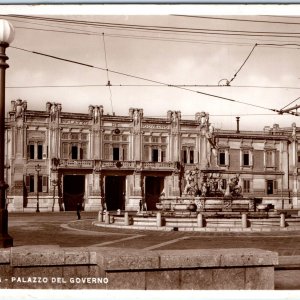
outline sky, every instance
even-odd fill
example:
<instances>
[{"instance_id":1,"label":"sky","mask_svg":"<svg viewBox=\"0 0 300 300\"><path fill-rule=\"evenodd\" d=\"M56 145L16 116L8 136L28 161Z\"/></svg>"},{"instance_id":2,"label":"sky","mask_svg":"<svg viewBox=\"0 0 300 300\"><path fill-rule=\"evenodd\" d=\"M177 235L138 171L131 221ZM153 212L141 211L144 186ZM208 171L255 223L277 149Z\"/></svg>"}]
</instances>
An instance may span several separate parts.
<instances>
[{"instance_id":1,"label":"sky","mask_svg":"<svg viewBox=\"0 0 300 300\"><path fill-rule=\"evenodd\" d=\"M165 14L147 14L146 6L135 15L124 13L119 8L108 15L101 14L101 9L82 14L61 13L59 8L56 13L47 14L45 10L38 14L27 12L27 16L55 18L64 19L62 22L23 18L24 10L17 6L11 13L19 16L8 15L2 18L10 21L15 28L15 39L7 50L9 67L6 79L6 102L8 111L10 101L18 99L27 100L27 109L44 110L48 101L62 104L62 111L88 113L88 105L103 105L105 114L128 115L129 108L144 108L144 116L159 117L167 117L167 110L180 110L183 119L193 119L196 112L207 111L210 115L210 121L215 127L225 129L236 129L236 116L240 116L240 129L245 130L263 130L264 126L272 126L276 123L283 127L291 126L294 121L300 128L300 117L288 115L279 115L270 109L281 109L294 101L289 107L300 104L300 100L294 102L300 95L300 39L300 8L291 10L289 15L279 16L280 10L260 14L234 13L202 14L198 6L190 9L189 13ZM16 48L38 52L94 66L94 68L55 59L27 52ZM77 25L72 21L82 21L95 22L93 26L84 24ZM141 30L122 26L125 25L149 26ZM242 67L228 87L224 85L231 79L241 66ZM114 28L103 26L103 22L117 24ZM106 68L122 74L104 71ZM217 97L224 97L236 101L229 101ZM167 31L165 27L172 27L172 31ZM107 87L108 79L112 86ZM169 85L184 86L179 88ZM191 33L192 29L199 30ZM147 79L143 80L134 77Z\"/></svg>"}]
</instances>

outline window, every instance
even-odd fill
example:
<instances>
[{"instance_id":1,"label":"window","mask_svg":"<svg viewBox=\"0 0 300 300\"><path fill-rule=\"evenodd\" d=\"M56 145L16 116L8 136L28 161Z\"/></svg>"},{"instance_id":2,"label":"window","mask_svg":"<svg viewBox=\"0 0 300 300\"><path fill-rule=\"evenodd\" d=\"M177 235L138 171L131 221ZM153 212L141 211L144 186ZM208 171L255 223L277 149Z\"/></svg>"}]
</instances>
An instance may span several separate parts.
<instances>
[{"instance_id":1,"label":"window","mask_svg":"<svg viewBox=\"0 0 300 300\"><path fill-rule=\"evenodd\" d=\"M161 137L161 141L162 143L166 143L167 142L167 138L165 137Z\"/></svg>"},{"instance_id":2,"label":"window","mask_svg":"<svg viewBox=\"0 0 300 300\"><path fill-rule=\"evenodd\" d=\"M145 161L149 161L149 148L150 150L149 146L144 146L144 151L143 156L144 154L144 159Z\"/></svg>"},{"instance_id":3,"label":"window","mask_svg":"<svg viewBox=\"0 0 300 300\"><path fill-rule=\"evenodd\" d=\"M109 150L109 144L104 144L104 158L105 160L109 160L110 156L109 158L110 155Z\"/></svg>"},{"instance_id":4,"label":"window","mask_svg":"<svg viewBox=\"0 0 300 300\"><path fill-rule=\"evenodd\" d=\"M123 135L122 137L122 141L128 141L128 136L127 135Z\"/></svg>"},{"instance_id":5,"label":"window","mask_svg":"<svg viewBox=\"0 0 300 300\"><path fill-rule=\"evenodd\" d=\"M226 179L222 179L221 186L222 189L225 190L226 190L227 186L227 180Z\"/></svg>"},{"instance_id":6,"label":"window","mask_svg":"<svg viewBox=\"0 0 300 300\"><path fill-rule=\"evenodd\" d=\"M144 136L144 142L149 142L150 141L150 137L148 136Z\"/></svg>"},{"instance_id":7,"label":"window","mask_svg":"<svg viewBox=\"0 0 300 300\"><path fill-rule=\"evenodd\" d=\"M244 179L243 182L243 192L246 193L250 193L250 180L248 179Z\"/></svg>"},{"instance_id":8,"label":"window","mask_svg":"<svg viewBox=\"0 0 300 300\"><path fill-rule=\"evenodd\" d=\"M123 159L124 161L129 159L128 158L128 156L127 158L128 154L128 146L127 145L123 145Z\"/></svg>"},{"instance_id":9,"label":"window","mask_svg":"<svg viewBox=\"0 0 300 300\"><path fill-rule=\"evenodd\" d=\"M187 162L187 150L182 150L182 162L186 164Z\"/></svg>"},{"instance_id":10,"label":"window","mask_svg":"<svg viewBox=\"0 0 300 300\"><path fill-rule=\"evenodd\" d=\"M34 175L30 175L29 177L30 181L29 184L30 184L29 188L29 192L34 192Z\"/></svg>"},{"instance_id":11,"label":"window","mask_svg":"<svg viewBox=\"0 0 300 300\"><path fill-rule=\"evenodd\" d=\"M25 183L27 192L31 192L30 193L34 192L34 175L27 175L25 179Z\"/></svg>"},{"instance_id":12,"label":"window","mask_svg":"<svg viewBox=\"0 0 300 300\"><path fill-rule=\"evenodd\" d=\"M152 149L152 162L158 162L158 149Z\"/></svg>"},{"instance_id":13,"label":"window","mask_svg":"<svg viewBox=\"0 0 300 300\"><path fill-rule=\"evenodd\" d=\"M157 143L159 142L159 137L152 137L152 142Z\"/></svg>"},{"instance_id":14,"label":"window","mask_svg":"<svg viewBox=\"0 0 300 300\"><path fill-rule=\"evenodd\" d=\"M75 160L78 158L78 149L77 145L73 145L71 149L71 158Z\"/></svg>"},{"instance_id":15,"label":"window","mask_svg":"<svg viewBox=\"0 0 300 300\"><path fill-rule=\"evenodd\" d=\"M113 150L113 160L115 161L120 159L119 155L120 155L119 147L114 147Z\"/></svg>"},{"instance_id":16,"label":"window","mask_svg":"<svg viewBox=\"0 0 300 300\"><path fill-rule=\"evenodd\" d=\"M62 148L63 154L62 152L62 157L65 159L69 158L69 145L68 143L64 143L62 144Z\"/></svg>"},{"instance_id":17,"label":"window","mask_svg":"<svg viewBox=\"0 0 300 300\"><path fill-rule=\"evenodd\" d=\"M105 140L109 141L110 139L110 135L106 135L108 134L104 135L104 140Z\"/></svg>"},{"instance_id":18,"label":"window","mask_svg":"<svg viewBox=\"0 0 300 300\"><path fill-rule=\"evenodd\" d=\"M190 163L193 164L194 162L194 150L190 150Z\"/></svg>"},{"instance_id":19,"label":"window","mask_svg":"<svg viewBox=\"0 0 300 300\"><path fill-rule=\"evenodd\" d=\"M272 167L274 166L273 161L273 151L267 151L265 152L266 158L266 167Z\"/></svg>"},{"instance_id":20,"label":"window","mask_svg":"<svg viewBox=\"0 0 300 300\"><path fill-rule=\"evenodd\" d=\"M278 189L277 185L277 181L275 180L267 180L266 183L267 187L266 185L267 190L268 191L266 191L268 195L275 194L277 193L277 189Z\"/></svg>"},{"instance_id":21,"label":"window","mask_svg":"<svg viewBox=\"0 0 300 300\"><path fill-rule=\"evenodd\" d=\"M112 138L113 141L119 141L120 140L120 136L116 135L113 135Z\"/></svg>"},{"instance_id":22,"label":"window","mask_svg":"<svg viewBox=\"0 0 300 300\"><path fill-rule=\"evenodd\" d=\"M161 162L164 162L166 159L166 151L165 150L161 150Z\"/></svg>"},{"instance_id":23,"label":"window","mask_svg":"<svg viewBox=\"0 0 300 300\"><path fill-rule=\"evenodd\" d=\"M38 179L37 186L38 192L43 192L43 176L41 176L39 175L37 179Z\"/></svg>"},{"instance_id":24,"label":"window","mask_svg":"<svg viewBox=\"0 0 300 300\"><path fill-rule=\"evenodd\" d=\"M86 159L87 157L87 143L83 143L81 146L81 155L80 159Z\"/></svg>"},{"instance_id":25,"label":"window","mask_svg":"<svg viewBox=\"0 0 300 300\"><path fill-rule=\"evenodd\" d=\"M43 192L47 193L48 191L48 176L42 176L42 192Z\"/></svg>"},{"instance_id":26,"label":"window","mask_svg":"<svg viewBox=\"0 0 300 300\"><path fill-rule=\"evenodd\" d=\"M43 159L43 145L42 144L38 144L38 150L37 148L38 152L37 150L38 154L37 152L38 157L36 158L41 159Z\"/></svg>"},{"instance_id":27,"label":"window","mask_svg":"<svg viewBox=\"0 0 300 300\"><path fill-rule=\"evenodd\" d=\"M225 150L219 150L218 160L218 164L221 166L225 166L226 164L225 154Z\"/></svg>"},{"instance_id":28,"label":"window","mask_svg":"<svg viewBox=\"0 0 300 300\"><path fill-rule=\"evenodd\" d=\"M243 166L249 166L250 164L250 157L249 150L244 150L243 153Z\"/></svg>"},{"instance_id":29,"label":"window","mask_svg":"<svg viewBox=\"0 0 300 300\"><path fill-rule=\"evenodd\" d=\"M28 158L30 159L34 159L35 158L35 154L34 151L35 153L34 149L34 147L35 149L34 144L30 144L29 146L28 144L28 150L27 148L28 153L26 154L28 154Z\"/></svg>"}]
</instances>

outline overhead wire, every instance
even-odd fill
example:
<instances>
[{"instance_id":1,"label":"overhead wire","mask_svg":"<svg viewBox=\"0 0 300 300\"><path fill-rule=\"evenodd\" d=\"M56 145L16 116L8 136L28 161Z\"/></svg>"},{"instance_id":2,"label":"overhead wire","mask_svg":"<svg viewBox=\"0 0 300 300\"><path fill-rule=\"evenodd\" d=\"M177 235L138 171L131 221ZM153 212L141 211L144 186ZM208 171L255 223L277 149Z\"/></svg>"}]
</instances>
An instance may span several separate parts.
<instances>
[{"instance_id":1,"label":"overhead wire","mask_svg":"<svg viewBox=\"0 0 300 300\"><path fill-rule=\"evenodd\" d=\"M160 37L155 37L131 35L114 35L115 37L126 38L142 39L151 40L155 39L160 40L164 40L164 38ZM47 25L34 22L27 21L25 20L20 21L17 19L16 21L13 16L9 19L13 19L13 21L17 22L21 22L43 26L60 28L74 30L74 28L67 27L63 26L47 24ZM228 44L244 46L242 45L251 45L251 43L238 43L234 41L230 43L226 42L220 42L220 40L216 41L205 40L201 40L202 44L211 44L215 43L220 44L225 44L230 45ZM83 32L87 33L89 35L98 35L101 33L97 32L84 30L76 28L75 30L81 32L73 32L75 31L69 32L75 34L80 34ZM184 39L178 40L178 37L177 39L172 41L196 43L200 40L190 40ZM39 29L24 27L22 28L24 29L41 30L50 31L49 29L45 29L37 28ZM232 37L235 39L245 39L249 40L249 36L248 38L238 37ZM121 28L113 28L113 30L124 30ZM173 33L161 32L163 34L171 34ZM259 38L256 38L256 42L261 41ZM219 36L219 38L224 38L228 39L228 37L225 37ZM113 36L112 34L108 34L106 33L107 36ZM128 29L126 30L129 31L136 31L133 29L134 30ZM177 35L184 34L179 32L178 31ZM194 33L190 33L189 35L195 35ZM200 33L195 33L198 35L203 35ZM203 38L208 37L206 34ZM63 32L70 33L65 31L60 32L65 33ZM268 47L272 47L273 49L273 46L265 46ZM166 40L170 42L171 39ZM22 26L18 26L19 29ZM265 42L269 40L264 40ZM70 25L74 26L73 24ZM271 40L268 41L271 42Z\"/></svg>"},{"instance_id":2,"label":"overhead wire","mask_svg":"<svg viewBox=\"0 0 300 300\"><path fill-rule=\"evenodd\" d=\"M300 45L300 44L294 43L279 44L273 43L262 43L258 44L255 44L255 45L246 59L238 70L229 82L231 82L234 80L236 76L241 70L251 55L255 47L259 45L259 46L263 47L264 46L283 47L290 46L299 47ZM140 30L142 27L143 31L146 28L152 30L152 29L161 28L173 28L181 30L178 32L183 33L182 28L176 27L157 26L135 25L128 25L130 26L134 26L135 31L136 29ZM262 32L244 31L230 30L232 31L226 30L217 30L205 29L201 29L201 30L205 30L209 31L213 34L228 32L233 32L238 33L236 32L251 33L265 33L269 34L274 33L278 33L276 32ZM221 98L225 100L239 102L248 105L252 105L252 104L234 100L229 98L221 97ZM84 65L92 67L96 67L87 64L79 63L81 62L76 62L78 64ZM87 34L83 32L69 32L67 33L85 34ZM199 29L195 28L190 28L193 32L194 33L198 33L193 31L199 30ZM35 54L46 55L44 56L52 57L52 56L35 52ZM182 88L183 86L168 85L168 86ZM288 33L286 34L299 35L299 33L298 33ZM127 25L121 24L123 29L125 27L129 26ZM62 59L70 62L74 62L75 61L68 60ZM190 91L201 93L200 91L196 91L192 90ZM209 94L201 92L205 95L209 95ZM107 76L108 74L108 68L106 68L107 72ZM273 109L269 109L273 111L278 111ZM298 38L298 36L294 36L294 38ZM113 72L115 71L109 70L109 72ZM107 24L114 24L112 23L104 23ZM213 95L215 96L220 98L220 96ZM263 109L265 107L259 106ZM66 33L65 31L61 31L61 32ZM49 18L45 18L48 20L49 22ZM205 34L202 31L201 34ZM55 58L57 59L61 59L62 58ZM112 26L116 26L116 24L115 24ZM183 28L184 30L187 28ZM266 108L264 109L268 109L270 108ZM62 19L65 20L67 19ZM35 29L38 30L40 29ZM272 35L267 35L270 36Z\"/></svg>"},{"instance_id":3,"label":"overhead wire","mask_svg":"<svg viewBox=\"0 0 300 300\"><path fill-rule=\"evenodd\" d=\"M230 85L232 81L236 78L237 74L239 73L250 57L257 45L258 44L255 44L250 52L240 67L236 72L232 78L227 82L227 85Z\"/></svg>"},{"instance_id":4,"label":"overhead wire","mask_svg":"<svg viewBox=\"0 0 300 300\"><path fill-rule=\"evenodd\" d=\"M289 25L300 25L300 22L290 22L276 21L258 20L245 19L229 18L222 17L208 16L203 16L185 15L174 14L171 16L184 17L189 18L208 19L214 20L233 21L245 22L262 23L278 24ZM270 17L278 17L276 16L267 16Z\"/></svg>"},{"instance_id":5,"label":"overhead wire","mask_svg":"<svg viewBox=\"0 0 300 300\"><path fill-rule=\"evenodd\" d=\"M272 111L275 112L280 112L276 109L274 109L242 101L225 97L204 92L174 85L165 83L161 81L150 79L143 77L131 74L105 68L96 66L89 64L76 61L59 57L52 55L47 54L18 47L12 46L11 47L11 48L30 53L39 55L50 58L83 66L98 69L103 71L107 71L111 73L120 75L141 80L159 84L187 91L214 98L218 99L232 102L246 105L254 107ZM293 114L292 112L289 114Z\"/></svg>"},{"instance_id":6,"label":"overhead wire","mask_svg":"<svg viewBox=\"0 0 300 300\"><path fill-rule=\"evenodd\" d=\"M292 101L285 106L280 109L281 110L285 109L287 107L295 102L300 99L300 97L298 97Z\"/></svg>"},{"instance_id":7,"label":"overhead wire","mask_svg":"<svg viewBox=\"0 0 300 300\"><path fill-rule=\"evenodd\" d=\"M112 93L111 88L111 84L109 76L108 64L107 59L106 47L104 33L102 35L103 40L103 44L105 60L106 69L107 81L107 85L109 90L110 96L110 102L111 106L112 114L114 113L113 106Z\"/></svg>"},{"instance_id":8,"label":"overhead wire","mask_svg":"<svg viewBox=\"0 0 300 300\"><path fill-rule=\"evenodd\" d=\"M300 87L282 86L266 86L244 85L239 85L229 86L225 85L207 84L173 84L173 85L185 87L192 87L215 88L249 88L272 89L289 89L300 90ZM108 85L106 84L82 84L80 85L39 85L17 86L6 86L7 89L40 88L71 88L94 87L105 87ZM115 87L170 87L168 86L163 86L160 84L110 84L110 86Z\"/></svg>"},{"instance_id":9,"label":"overhead wire","mask_svg":"<svg viewBox=\"0 0 300 300\"><path fill-rule=\"evenodd\" d=\"M215 35L238 36L256 36L279 37L296 38L300 38L299 33L291 32L282 32L254 31L230 30L223 30L204 28L179 27L169 26L138 25L131 24L117 23L101 22L81 21L69 19L53 18L45 18L28 16L16 15L8 15L16 18L35 19L39 20L56 22L63 23L83 25L105 28L116 28L140 30L144 30L154 32L156 31L161 32L186 33L198 33Z\"/></svg>"},{"instance_id":10,"label":"overhead wire","mask_svg":"<svg viewBox=\"0 0 300 300\"><path fill-rule=\"evenodd\" d=\"M132 35L126 34L128 35L106 33L106 36L113 37L134 39L153 40L172 42L192 43L211 44L232 45L235 46L245 46L252 45L252 43L230 42L224 42L217 40L210 40L188 39L174 38L160 37L150 36ZM28 30L32 30L48 32L53 32L73 34L82 35L95 36L99 36L100 33L84 31L84 32L69 31L61 30L46 29L38 28L33 28L21 26L15 26L15 28L23 29ZM280 46L280 45L273 43L267 44L260 44L264 47L276 48ZM299 46L299 44L295 43L286 43L286 46ZM299 49L290 47L289 49Z\"/></svg>"}]
</instances>

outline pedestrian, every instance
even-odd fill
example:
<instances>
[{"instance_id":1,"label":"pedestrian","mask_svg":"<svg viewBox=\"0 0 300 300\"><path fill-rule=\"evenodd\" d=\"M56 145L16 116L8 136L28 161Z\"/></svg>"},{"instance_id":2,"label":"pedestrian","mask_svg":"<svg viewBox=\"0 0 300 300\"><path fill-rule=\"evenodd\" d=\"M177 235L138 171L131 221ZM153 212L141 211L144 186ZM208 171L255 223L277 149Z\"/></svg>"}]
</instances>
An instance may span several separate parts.
<instances>
[{"instance_id":1,"label":"pedestrian","mask_svg":"<svg viewBox=\"0 0 300 300\"><path fill-rule=\"evenodd\" d=\"M81 209L81 203L77 203L77 216L79 221L81 218L81 213L80 215Z\"/></svg>"}]
</instances>

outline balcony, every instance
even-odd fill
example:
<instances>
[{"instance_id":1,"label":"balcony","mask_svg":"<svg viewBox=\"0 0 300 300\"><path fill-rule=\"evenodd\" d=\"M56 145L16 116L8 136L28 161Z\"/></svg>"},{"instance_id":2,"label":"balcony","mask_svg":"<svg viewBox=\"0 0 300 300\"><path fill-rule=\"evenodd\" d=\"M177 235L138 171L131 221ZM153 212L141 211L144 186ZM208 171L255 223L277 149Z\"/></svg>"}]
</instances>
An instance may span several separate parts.
<instances>
[{"instance_id":1,"label":"balcony","mask_svg":"<svg viewBox=\"0 0 300 300\"><path fill-rule=\"evenodd\" d=\"M147 170L164 170L171 171L175 169L176 167L176 163L172 162L142 162L142 169Z\"/></svg>"},{"instance_id":2,"label":"balcony","mask_svg":"<svg viewBox=\"0 0 300 300\"><path fill-rule=\"evenodd\" d=\"M78 160L60 159L58 167L64 169L64 168L71 169L91 169L96 168L104 170L133 170L137 169L151 171L149 170L168 171L172 171L177 168L177 163L173 162L150 162L128 161L108 161L102 160Z\"/></svg>"},{"instance_id":3,"label":"balcony","mask_svg":"<svg viewBox=\"0 0 300 300\"><path fill-rule=\"evenodd\" d=\"M74 160L64 159L60 159L59 164L59 168L63 168L78 169L92 169L94 166L94 160Z\"/></svg>"}]
</instances>

